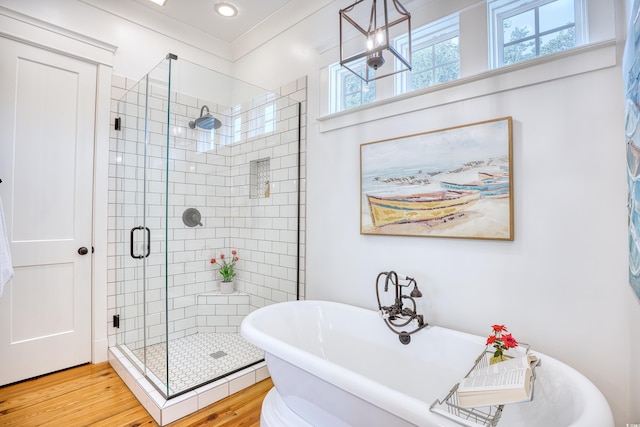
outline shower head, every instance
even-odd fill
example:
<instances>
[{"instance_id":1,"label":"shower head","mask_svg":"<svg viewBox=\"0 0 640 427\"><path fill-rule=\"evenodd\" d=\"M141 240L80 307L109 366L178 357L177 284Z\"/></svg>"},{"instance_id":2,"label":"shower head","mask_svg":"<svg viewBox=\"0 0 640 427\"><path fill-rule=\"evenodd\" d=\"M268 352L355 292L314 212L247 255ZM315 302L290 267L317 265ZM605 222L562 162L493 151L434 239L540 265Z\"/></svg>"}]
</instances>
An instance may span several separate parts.
<instances>
[{"instance_id":1,"label":"shower head","mask_svg":"<svg viewBox=\"0 0 640 427\"><path fill-rule=\"evenodd\" d=\"M220 128L222 124L221 121L212 116L209 112L208 106L204 105L201 109L200 117L194 120L189 122L189 128L194 129L198 127L205 130L217 129ZM203 113L206 108L206 114Z\"/></svg>"}]
</instances>

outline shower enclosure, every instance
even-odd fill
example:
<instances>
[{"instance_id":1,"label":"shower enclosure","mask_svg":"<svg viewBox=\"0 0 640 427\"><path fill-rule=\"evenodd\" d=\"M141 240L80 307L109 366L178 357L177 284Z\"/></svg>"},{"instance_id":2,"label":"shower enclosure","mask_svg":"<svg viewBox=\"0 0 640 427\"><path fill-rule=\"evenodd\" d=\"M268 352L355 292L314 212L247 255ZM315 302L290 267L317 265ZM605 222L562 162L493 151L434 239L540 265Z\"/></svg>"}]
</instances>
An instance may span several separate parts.
<instances>
[{"instance_id":1,"label":"shower enclosure","mask_svg":"<svg viewBox=\"0 0 640 427\"><path fill-rule=\"evenodd\" d=\"M300 178L301 100L265 90L211 70L170 54L117 102L116 135L110 166L110 206L111 280L115 285L115 321L117 346L157 389L168 399L257 363L263 359L263 353L240 337L239 327L243 317L254 309L276 302L299 299L301 286L300 259ZM221 293L219 286L220 278L212 258L230 257L232 250L238 252L233 293Z\"/></svg>"}]
</instances>

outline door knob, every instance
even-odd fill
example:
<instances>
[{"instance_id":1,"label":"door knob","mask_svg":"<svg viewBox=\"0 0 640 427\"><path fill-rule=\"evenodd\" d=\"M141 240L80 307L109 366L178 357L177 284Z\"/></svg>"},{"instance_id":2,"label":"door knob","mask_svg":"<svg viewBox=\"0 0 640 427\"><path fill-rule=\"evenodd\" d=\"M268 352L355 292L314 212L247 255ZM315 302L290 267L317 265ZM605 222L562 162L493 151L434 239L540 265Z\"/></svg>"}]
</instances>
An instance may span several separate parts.
<instances>
[{"instance_id":1,"label":"door knob","mask_svg":"<svg viewBox=\"0 0 640 427\"><path fill-rule=\"evenodd\" d=\"M77 252L81 255L86 255L88 253L88 249L85 247L80 247Z\"/></svg>"}]
</instances>

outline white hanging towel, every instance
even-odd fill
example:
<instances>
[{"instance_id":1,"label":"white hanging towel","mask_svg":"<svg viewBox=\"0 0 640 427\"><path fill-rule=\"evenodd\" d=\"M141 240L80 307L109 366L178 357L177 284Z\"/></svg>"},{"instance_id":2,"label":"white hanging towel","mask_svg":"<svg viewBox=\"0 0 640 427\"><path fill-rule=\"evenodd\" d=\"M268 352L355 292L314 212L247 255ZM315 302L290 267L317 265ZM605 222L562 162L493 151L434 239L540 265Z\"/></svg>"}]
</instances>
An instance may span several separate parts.
<instances>
[{"instance_id":1,"label":"white hanging towel","mask_svg":"<svg viewBox=\"0 0 640 427\"><path fill-rule=\"evenodd\" d=\"M1 198L0 201L0 297L2 296L4 287L12 278L14 274L9 246L8 236L7 234L3 208Z\"/></svg>"}]
</instances>

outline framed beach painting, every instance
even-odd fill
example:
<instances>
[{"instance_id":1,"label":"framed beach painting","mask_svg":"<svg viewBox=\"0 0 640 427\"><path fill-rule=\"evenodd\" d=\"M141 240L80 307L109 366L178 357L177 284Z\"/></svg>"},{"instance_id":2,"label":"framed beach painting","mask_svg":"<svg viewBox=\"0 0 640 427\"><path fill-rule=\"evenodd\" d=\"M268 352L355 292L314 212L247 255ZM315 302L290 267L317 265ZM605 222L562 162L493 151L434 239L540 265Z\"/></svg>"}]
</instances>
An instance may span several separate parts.
<instances>
[{"instance_id":1,"label":"framed beach painting","mask_svg":"<svg viewBox=\"0 0 640 427\"><path fill-rule=\"evenodd\" d=\"M512 120L511 116L488 121L362 144L360 156L361 166L361 234L505 240L513 240Z\"/></svg>"}]
</instances>

